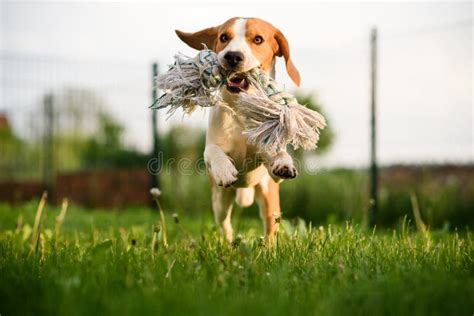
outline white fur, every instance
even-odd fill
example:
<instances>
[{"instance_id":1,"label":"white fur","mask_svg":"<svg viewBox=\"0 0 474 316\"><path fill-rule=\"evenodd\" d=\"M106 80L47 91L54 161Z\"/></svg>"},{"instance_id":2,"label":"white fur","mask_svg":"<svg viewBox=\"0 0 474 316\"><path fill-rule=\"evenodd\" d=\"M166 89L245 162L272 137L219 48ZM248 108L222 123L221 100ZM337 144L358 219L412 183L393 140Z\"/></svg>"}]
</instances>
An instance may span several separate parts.
<instances>
[{"instance_id":1,"label":"white fur","mask_svg":"<svg viewBox=\"0 0 474 316\"><path fill-rule=\"evenodd\" d=\"M254 56L251 49L248 44L245 36L246 32L246 27L247 19L241 18L235 20L235 21L231 28L232 28L234 36L223 50L218 53L218 60L221 66L225 67L226 65L224 58L225 54L230 51L235 52L241 52L244 56L244 60L238 71L245 72L254 68L260 66L261 62Z\"/></svg>"},{"instance_id":2,"label":"white fur","mask_svg":"<svg viewBox=\"0 0 474 316\"><path fill-rule=\"evenodd\" d=\"M236 190L236 197L235 199L236 203L242 207L248 207L252 205L254 201L255 194L255 190L254 187L248 187L246 188L240 188Z\"/></svg>"},{"instance_id":3,"label":"white fur","mask_svg":"<svg viewBox=\"0 0 474 316\"><path fill-rule=\"evenodd\" d=\"M213 185L212 190L212 203L215 220L217 224L221 226L222 232L225 236L227 240L231 241L233 238L233 230L231 224L231 217L232 207L235 195L235 188L225 188L218 186Z\"/></svg>"},{"instance_id":4,"label":"white fur","mask_svg":"<svg viewBox=\"0 0 474 316\"><path fill-rule=\"evenodd\" d=\"M228 92L224 86L220 93L229 107L217 106L211 107L206 138L206 145L204 157L209 173L213 180L212 189L212 204L216 222L220 225L226 238L232 240L231 212L233 203L235 199L243 206L248 206L253 203L255 186L260 185L264 191L268 191L268 183L270 176L275 179L280 180L273 172L282 168L294 169L293 159L284 151L275 156L271 156L259 154L256 147L247 144L247 140L243 133L243 125L241 121L232 110L236 105L236 99L238 95ZM247 71L262 64L253 54L245 39L245 33L246 19L237 19L232 27L235 35L225 49L218 53L218 60L222 64L224 54L229 51L238 51L244 54L244 63L242 71ZM265 213L265 203L259 203L261 215ZM252 93L251 87L247 93Z\"/></svg>"},{"instance_id":5,"label":"white fur","mask_svg":"<svg viewBox=\"0 0 474 316\"><path fill-rule=\"evenodd\" d=\"M297 175L297 171L295 166L294 165L293 159L286 151L282 151L276 155L267 159L268 163L267 168L269 168L270 174L277 182L281 180L282 179L278 179L278 173L284 170L287 170L287 172L292 172L296 174L294 175Z\"/></svg>"}]
</instances>

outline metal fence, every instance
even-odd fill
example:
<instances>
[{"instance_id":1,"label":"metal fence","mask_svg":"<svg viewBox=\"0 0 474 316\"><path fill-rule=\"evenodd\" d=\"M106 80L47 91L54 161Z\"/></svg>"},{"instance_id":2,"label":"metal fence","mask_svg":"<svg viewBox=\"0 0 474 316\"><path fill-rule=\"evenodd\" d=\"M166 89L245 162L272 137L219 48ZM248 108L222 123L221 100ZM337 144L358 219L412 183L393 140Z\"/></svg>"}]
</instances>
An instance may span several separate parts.
<instances>
[{"instance_id":1,"label":"metal fence","mask_svg":"<svg viewBox=\"0 0 474 316\"><path fill-rule=\"evenodd\" d=\"M115 63L108 61L69 60L58 58L3 52L0 56L1 74L1 84L0 127L4 134L0 140L1 153L0 162L0 180L41 180L49 182L55 171L72 171L84 168L78 159L83 141L99 137L100 120L103 113L119 125L126 123L127 130L123 140L125 145L145 153L151 151L151 123L150 112L145 109L150 102L151 80L151 67L147 64Z\"/></svg>"}]
</instances>

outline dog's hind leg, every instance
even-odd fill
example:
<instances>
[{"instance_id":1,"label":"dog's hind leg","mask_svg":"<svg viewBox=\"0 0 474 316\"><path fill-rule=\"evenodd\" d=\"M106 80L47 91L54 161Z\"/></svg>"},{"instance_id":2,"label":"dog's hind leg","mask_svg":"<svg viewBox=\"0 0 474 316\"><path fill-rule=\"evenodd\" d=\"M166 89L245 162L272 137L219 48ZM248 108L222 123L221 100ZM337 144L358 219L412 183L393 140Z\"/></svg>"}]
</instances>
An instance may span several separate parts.
<instances>
[{"instance_id":1,"label":"dog's hind leg","mask_svg":"<svg viewBox=\"0 0 474 316\"><path fill-rule=\"evenodd\" d=\"M226 188L218 186L214 184L212 186L212 204L215 220L217 224L221 227L223 235L225 236L228 241L232 241L233 237L233 230L231 224L231 216L234 199L235 199L236 191L234 188Z\"/></svg>"},{"instance_id":2,"label":"dog's hind leg","mask_svg":"<svg viewBox=\"0 0 474 316\"><path fill-rule=\"evenodd\" d=\"M268 175L261 180L259 184L255 188L255 197L260 209L260 216L262 220L264 228L265 234L269 241L272 242L278 229L278 225L281 214L279 192L279 184L276 182Z\"/></svg>"},{"instance_id":3,"label":"dog's hind leg","mask_svg":"<svg viewBox=\"0 0 474 316\"><path fill-rule=\"evenodd\" d=\"M254 187L246 187L244 188L238 188L236 191L236 198L235 200L238 205L242 207L248 207L252 205L254 201L254 197L255 191Z\"/></svg>"}]
</instances>

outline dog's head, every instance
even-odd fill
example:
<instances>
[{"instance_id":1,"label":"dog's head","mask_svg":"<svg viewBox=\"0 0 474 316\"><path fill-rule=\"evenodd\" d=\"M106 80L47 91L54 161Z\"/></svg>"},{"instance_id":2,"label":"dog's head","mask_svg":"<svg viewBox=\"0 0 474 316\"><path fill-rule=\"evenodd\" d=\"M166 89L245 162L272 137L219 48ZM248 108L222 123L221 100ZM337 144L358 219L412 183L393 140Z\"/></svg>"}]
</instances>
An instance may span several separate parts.
<instances>
[{"instance_id":1,"label":"dog's head","mask_svg":"<svg viewBox=\"0 0 474 316\"><path fill-rule=\"evenodd\" d=\"M207 28L197 32L192 33L188 33L176 30L178 37L191 47L199 50L203 49L203 44L217 53L219 62L221 66L236 73L248 71L259 66L263 71L270 71L273 66L275 56L284 57L288 74L295 84L299 86L300 82L300 76L290 57L290 51L288 42L282 32L269 23L257 18L232 18L221 25ZM228 88L234 88L238 90L245 88L246 82L237 76L228 83Z\"/></svg>"}]
</instances>

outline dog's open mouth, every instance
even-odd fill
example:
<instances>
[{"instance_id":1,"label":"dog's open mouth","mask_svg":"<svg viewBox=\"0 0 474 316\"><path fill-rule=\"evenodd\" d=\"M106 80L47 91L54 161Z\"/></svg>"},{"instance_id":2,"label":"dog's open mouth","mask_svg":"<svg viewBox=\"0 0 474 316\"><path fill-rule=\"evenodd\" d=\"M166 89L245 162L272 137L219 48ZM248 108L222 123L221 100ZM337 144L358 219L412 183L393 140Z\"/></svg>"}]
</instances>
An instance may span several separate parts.
<instances>
[{"instance_id":1,"label":"dog's open mouth","mask_svg":"<svg viewBox=\"0 0 474 316\"><path fill-rule=\"evenodd\" d=\"M244 75L240 74L235 74L233 75L227 79L227 88L230 92L237 93L248 90L249 86L249 84Z\"/></svg>"}]
</instances>

